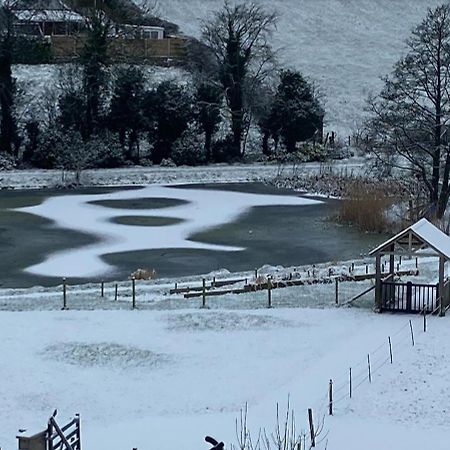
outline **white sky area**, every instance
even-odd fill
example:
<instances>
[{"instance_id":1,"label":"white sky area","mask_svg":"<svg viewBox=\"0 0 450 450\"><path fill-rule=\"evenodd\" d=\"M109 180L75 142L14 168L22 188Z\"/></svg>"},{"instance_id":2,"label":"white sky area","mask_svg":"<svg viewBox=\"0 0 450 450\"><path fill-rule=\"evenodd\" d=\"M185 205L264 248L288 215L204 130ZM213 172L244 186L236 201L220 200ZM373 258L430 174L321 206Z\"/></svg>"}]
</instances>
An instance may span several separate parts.
<instances>
[{"instance_id":1,"label":"white sky area","mask_svg":"<svg viewBox=\"0 0 450 450\"><path fill-rule=\"evenodd\" d=\"M317 201L295 196L264 195L214 190L184 189L159 186L149 186L139 190L128 190L107 194L58 196L47 199L40 205L17 209L20 211L35 214L54 221L56 226L86 233L100 237L100 242L77 249L67 250L50 255L42 262L27 268L27 272L39 275L61 277L96 277L110 272L115 269L100 259L103 254L149 249L176 248L188 248L227 251L239 251L243 248L215 245L190 241L189 237L199 231L232 222L241 214L256 206L285 205L311 205L321 203ZM173 207L143 210L110 208L88 203L93 201L137 199L138 198L168 198L188 201L188 204ZM167 217L182 219L182 223L166 226L135 226L112 223L111 218L127 215Z\"/></svg>"}]
</instances>

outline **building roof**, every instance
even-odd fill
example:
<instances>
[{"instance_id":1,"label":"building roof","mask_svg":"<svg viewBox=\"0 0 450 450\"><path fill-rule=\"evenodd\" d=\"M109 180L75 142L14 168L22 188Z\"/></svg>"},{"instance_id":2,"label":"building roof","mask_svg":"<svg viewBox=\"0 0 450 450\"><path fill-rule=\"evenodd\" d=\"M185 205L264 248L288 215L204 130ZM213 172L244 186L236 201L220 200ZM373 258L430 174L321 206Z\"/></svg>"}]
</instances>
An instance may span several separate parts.
<instances>
[{"instance_id":1,"label":"building roof","mask_svg":"<svg viewBox=\"0 0 450 450\"><path fill-rule=\"evenodd\" d=\"M388 252L391 246L397 244L402 247L406 246L405 251L413 252L412 246L414 246L414 251L420 250L426 247L430 248L450 261L450 237L435 226L425 219L421 219L395 236L383 243L369 253L371 255Z\"/></svg>"},{"instance_id":2,"label":"building roof","mask_svg":"<svg viewBox=\"0 0 450 450\"><path fill-rule=\"evenodd\" d=\"M84 22L84 17L70 8L61 0L37 0L33 2L18 2L14 8L14 14L18 20L26 22Z\"/></svg>"},{"instance_id":3,"label":"building roof","mask_svg":"<svg viewBox=\"0 0 450 450\"><path fill-rule=\"evenodd\" d=\"M15 11L15 15L18 20L26 22L84 22L85 20L81 15L73 11L59 10L43 10L39 11L33 10L21 10L19 11Z\"/></svg>"}]
</instances>

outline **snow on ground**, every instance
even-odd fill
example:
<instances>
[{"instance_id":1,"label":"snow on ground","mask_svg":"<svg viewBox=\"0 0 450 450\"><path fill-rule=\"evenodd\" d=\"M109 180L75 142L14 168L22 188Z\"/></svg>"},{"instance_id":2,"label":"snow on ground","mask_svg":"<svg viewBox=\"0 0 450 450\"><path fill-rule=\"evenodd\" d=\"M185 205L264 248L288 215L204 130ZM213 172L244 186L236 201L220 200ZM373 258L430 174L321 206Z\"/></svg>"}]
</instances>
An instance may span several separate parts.
<instances>
[{"instance_id":1,"label":"snow on ground","mask_svg":"<svg viewBox=\"0 0 450 450\"><path fill-rule=\"evenodd\" d=\"M264 195L214 190L197 190L155 186L149 186L139 190L128 190L105 194L56 196L48 199L39 205L17 209L20 211L35 214L51 220L59 227L83 232L102 238L99 243L50 255L42 262L25 269L30 273L47 276L91 277L104 275L115 269L100 259L103 254L149 249L188 248L229 251L239 251L243 248L209 244L191 241L189 237L204 229L211 228L234 221L239 215L256 206L285 205L295 205L299 206L317 204L321 202L294 196ZM132 209L110 208L93 203L105 200L111 201L143 199L155 199L161 198L181 201L181 205L166 208ZM177 225L146 227L113 223L113 218L133 214L143 217L160 216L182 220Z\"/></svg>"},{"instance_id":2,"label":"snow on ground","mask_svg":"<svg viewBox=\"0 0 450 450\"><path fill-rule=\"evenodd\" d=\"M61 288L38 288L0 291L0 342L0 446L5 450L15 449L14 437L19 428L26 428L28 434L41 429L54 408L58 408L58 419L63 421L78 411L83 419L83 445L85 449L107 446L113 450L134 447L174 450L181 440L187 450L202 448L202 438L209 433L229 443L235 442L235 420L246 401L249 406L249 426L255 436L261 425L272 431L275 423L275 406L278 401L282 411L289 395L299 429L306 429L306 409L312 407L316 417L322 419L327 407L326 394L330 377L334 381L335 417L326 419L323 436L327 432L328 448L360 449L362 441L367 449L444 449L445 435L449 433L448 412L450 397L446 384L448 352L444 344L450 337L449 319L429 318L427 335L422 332L422 317L404 315L374 314L370 308L334 308L334 284L314 285L272 291L274 309L267 309L266 292L208 298L209 310L199 309L201 300L168 295L173 279L137 283L138 310L131 311L129 286L121 283L119 301L114 301L112 286L107 285L104 299L97 284L68 287L69 311L61 311ZM344 273L350 263L332 266L324 264L309 268L262 267L258 272L281 278L291 272L322 277L330 271ZM420 277L416 280L434 281L437 265L436 258L425 258L419 262ZM341 300L365 289L369 283L340 283ZM353 369L353 399L348 398L348 367ZM367 352L371 355L373 383L367 381ZM235 278L251 274L223 273L209 274L222 278ZM394 365L390 365L387 335L392 337ZM200 276L182 280L181 285L199 285ZM402 260L402 269L415 268L415 260ZM412 348L409 319L413 321L416 347ZM364 261L356 262L355 273L365 272Z\"/></svg>"},{"instance_id":3,"label":"snow on ground","mask_svg":"<svg viewBox=\"0 0 450 450\"><path fill-rule=\"evenodd\" d=\"M143 167L137 166L128 168L84 170L81 175L81 183L85 186L122 186L156 184L209 183L229 183L261 181L275 177L281 168L276 164L267 164L256 163L252 164L216 164L207 166L191 167ZM35 169L31 170L22 170L0 171L0 188L9 189L27 189L50 188L64 185L62 178L63 173L59 170L50 170ZM363 171L368 161L364 158L355 157L350 159L321 163L306 163L296 166L296 170L303 170L309 174L318 173L325 168L342 174L359 173ZM292 168L284 165L284 174L288 173ZM65 173L66 181L69 176Z\"/></svg>"},{"instance_id":4,"label":"snow on ground","mask_svg":"<svg viewBox=\"0 0 450 450\"><path fill-rule=\"evenodd\" d=\"M113 450L133 447L172 450L182 444L186 450L206 448L202 438L209 433L229 444L235 442L235 420L246 401L249 408L249 426L255 437L261 425L274 430L276 402L283 411L289 395L299 429L306 429L306 411L309 406L321 418L327 407L326 395L329 379L333 378L336 389L335 417L324 420L329 448L359 450L363 441L366 449L443 449L449 432L448 409L450 394L446 386L446 375L449 369L448 352L443 344L450 338L449 319L430 318L426 335L420 330L421 318L412 317L417 347L412 348L407 315L377 315L366 309L294 309L248 310L106 311L1 312L0 317L1 340L0 445L5 450L15 449L14 437L19 428L36 431L45 426L47 418L56 406L61 423L76 412L81 413L83 446L87 449L105 446ZM347 376L350 365L354 370L353 400L347 398ZM367 381L366 354L372 353L373 383ZM393 336L394 364L389 363L388 335Z\"/></svg>"}]
</instances>

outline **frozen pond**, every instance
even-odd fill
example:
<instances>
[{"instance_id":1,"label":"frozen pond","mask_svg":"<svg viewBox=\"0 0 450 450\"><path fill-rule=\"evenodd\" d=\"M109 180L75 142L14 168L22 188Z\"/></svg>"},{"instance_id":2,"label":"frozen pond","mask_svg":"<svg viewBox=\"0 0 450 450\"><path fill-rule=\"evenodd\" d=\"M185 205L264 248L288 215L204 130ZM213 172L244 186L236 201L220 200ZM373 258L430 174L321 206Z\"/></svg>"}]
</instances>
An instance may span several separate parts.
<instances>
[{"instance_id":1,"label":"frozen pond","mask_svg":"<svg viewBox=\"0 0 450 450\"><path fill-rule=\"evenodd\" d=\"M313 263L358 257L380 240L379 236L365 235L327 221L336 203L303 197L292 191L281 191L256 184L233 185L149 186L137 189L110 189L64 192L26 191L1 193L2 242L0 248L4 286L19 286L35 284L58 284L63 276L77 282L95 279L125 279L137 268L155 269L159 276L177 276L204 273L223 268L233 271L247 270L267 264L291 265Z\"/></svg>"}]
</instances>

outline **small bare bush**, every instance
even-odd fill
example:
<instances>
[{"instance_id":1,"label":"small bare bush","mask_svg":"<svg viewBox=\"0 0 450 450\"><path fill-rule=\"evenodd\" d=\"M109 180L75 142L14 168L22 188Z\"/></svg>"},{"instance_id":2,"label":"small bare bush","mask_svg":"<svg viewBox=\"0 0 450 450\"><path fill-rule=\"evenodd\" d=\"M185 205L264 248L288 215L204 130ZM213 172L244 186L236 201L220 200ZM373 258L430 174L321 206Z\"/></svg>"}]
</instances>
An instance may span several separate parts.
<instances>
[{"instance_id":1,"label":"small bare bush","mask_svg":"<svg viewBox=\"0 0 450 450\"><path fill-rule=\"evenodd\" d=\"M155 270L153 269L145 269L139 268L131 274L131 277L133 277L137 280L146 280L155 279L157 274Z\"/></svg>"}]
</instances>

